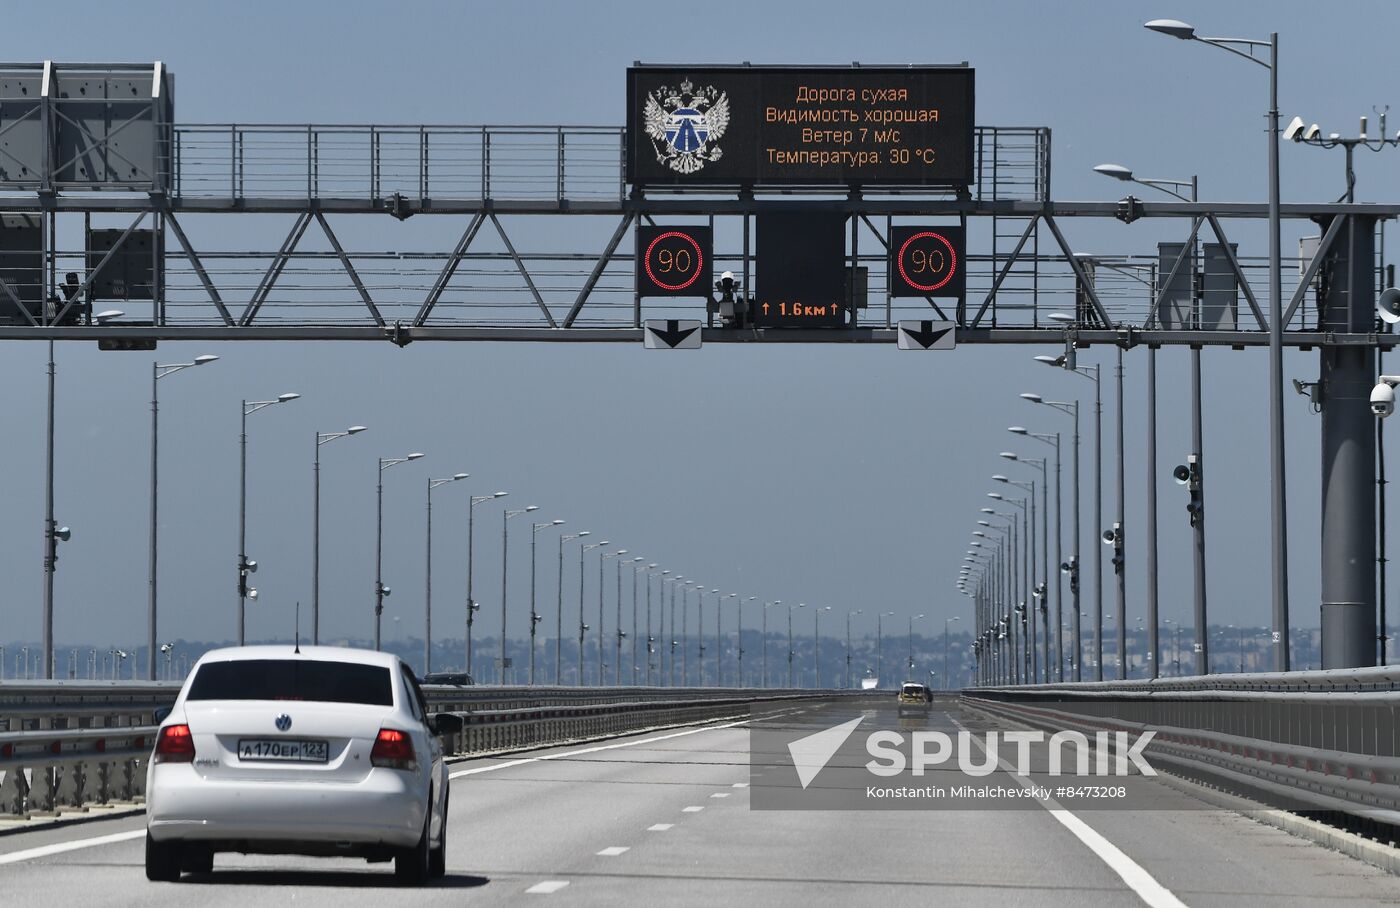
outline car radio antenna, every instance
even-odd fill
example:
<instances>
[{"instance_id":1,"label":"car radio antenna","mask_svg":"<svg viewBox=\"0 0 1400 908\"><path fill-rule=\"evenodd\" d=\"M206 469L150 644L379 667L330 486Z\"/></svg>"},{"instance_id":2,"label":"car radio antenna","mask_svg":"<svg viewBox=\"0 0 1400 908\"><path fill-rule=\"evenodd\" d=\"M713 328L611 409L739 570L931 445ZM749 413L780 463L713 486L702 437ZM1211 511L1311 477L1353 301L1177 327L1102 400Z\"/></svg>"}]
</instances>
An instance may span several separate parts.
<instances>
[{"instance_id":1,"label":"car radio antenna","mask_svg":"<svg viewBox=\"0 0 1400 908\"><path fill-rule=\"evenodd\" d=\"M300 654L299 641L299 628L300 602L296 600L295 616L294 654Z\"/></svg>"}]
</instances>

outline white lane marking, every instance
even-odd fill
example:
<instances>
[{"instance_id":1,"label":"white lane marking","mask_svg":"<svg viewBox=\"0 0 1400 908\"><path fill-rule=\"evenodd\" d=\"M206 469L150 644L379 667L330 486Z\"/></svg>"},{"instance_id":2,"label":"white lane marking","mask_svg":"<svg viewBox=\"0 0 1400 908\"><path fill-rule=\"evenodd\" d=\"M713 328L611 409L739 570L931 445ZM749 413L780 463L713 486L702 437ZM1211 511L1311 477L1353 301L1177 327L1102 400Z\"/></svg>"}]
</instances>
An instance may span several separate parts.
<instances>
[{"instance_id":1,"label":"white lane marking","mask_svg":"<svg viewBox=\"0 0 1400 908\"><path fill-rule=\"evenodd\" d=\"M731 787L739 789L745 788L749 787L749 783L745 782L735 782Z\"/></svg>"},{"instance_id":2,"label":"white lane marking","mask_svg":"<svg viewBox=\"0 0 1400 908\"><path fill-rule=\"evenodd\" d=\"M1043 801L1036 799L1057 821L1070 831L1111 869L1151 908L1187 908L1187 906L1148 872L1102 835L1052 798ZM1034 783L1015 774L1007 760L998 758L998 766L1024 788L1030 788ZM958 720L949 715L954 725L963 731L968 731Z\"/></svg>"},{"instance_id":3,"label":"white lane marking","mask_svg":"<svg viewBox=\"0 0 1400 908\"><path fill-rule=\"evenodd\" d=\"M59 843L18 851L0 855L0 865L22 862L70 851L127 841L144 837L147 830L142 829Z\"/></svg>"},{"instance_id":4,"label":"white lane marking","mask_svg":"<svg viewBox=\"0 0 1400 908\"><path fill-rule=\"evenodd\" d=\"M543 881L527 889L525 893L532 894L550 894L558 891L569 885L569 881Z\"/></svg>"},{"instance_id":5,"label":"white lane marking","mask_svg":"<svg viewBox=\"0 0 1400 908\"><path fill-rule=\"evenodd\" d=\"M599 856L618 856L631 849L629 846L610 846L596 853Z\"/></svg>"},{"instance_id":6,"label":"white lane marking","mask_svg":"<svg viewBox=\"0 0 1400 908\"><path fill-rule=\"evenodd\" d=\"M729 793L712 793L709 798L716 799L725 798L729 797Z\"/></svg>"},{"instance_id":7,"label":"white lane marking","mask_svg":"<svg viewBox=\"0 0 1400 908\"><path fill-rule=\"evenodd\" d=\"M688 806L683 808L683 812L692 813L701 811L705 809L703 806Z\"/></svg>"},{"instance_id":8,"label":"white lane marking","mask_svg":"<svg viewBox=\"0 0 1400 908\"><path fill-rule=\"evenodd\" d=\"M674 824L664 823L659 823L649 827L648 826L648 831L666 831L672 828Z\"/></svg>"},{"instance_id":9,"label":"white lane marking","mask_svg":"<svg viewBox=\"0 0 1400 908\"><path fill-rule=\"evenodd\" d=\"M750 719L744 719L739 721L702 727L649 738L579 749L570 751L512 760L487 766L474 767L449 773L449 780L479 773L483 773L546 760L561 759L626 747L649 744L713 730L720 730L746 724Z\"/></svg>"}]
</instances>

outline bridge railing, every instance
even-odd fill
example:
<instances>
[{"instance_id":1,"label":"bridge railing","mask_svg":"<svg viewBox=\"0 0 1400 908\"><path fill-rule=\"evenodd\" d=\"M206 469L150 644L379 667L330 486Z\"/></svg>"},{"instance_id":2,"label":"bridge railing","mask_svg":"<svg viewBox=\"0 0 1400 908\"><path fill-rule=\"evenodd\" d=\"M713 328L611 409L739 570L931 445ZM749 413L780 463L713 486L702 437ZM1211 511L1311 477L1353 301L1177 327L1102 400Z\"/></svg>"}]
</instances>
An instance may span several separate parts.
<instances>
[{"instance_id":1,"label":"bridge railing","mask_svg":"<svg viewBox=\"0 0 1400 908\"><path fill-rule=\"evenodd\" d=\"M181 685L166 682L94 683L44 682L0 685L0 815L23 818L140 799L144 794L146 763L154 744L156 710L172 705ZM465 721L461 732L443 738L449 754L480 755L608 737L651 729L746 717L752 707L833 695L826 691L658 688L468 687L429 686L424 689L432 711L456 714Z\"/></svg>"},{"instance_id":2,"label":"bridge railing","mask_svg":"<svg viewBox=\"0 0 1400 908\"><path fill-rule=\"evenodd\" d=\"M1393 824L1400 820L1400 668L1381 667L1351 670L1215 675L1168 679L967 689L962 702L987 712L1047 730L1157 732L1145 752L1153 764L1212 779L1242 793L1327 811L1336 811Z\"/></svg>"}]
</instances>

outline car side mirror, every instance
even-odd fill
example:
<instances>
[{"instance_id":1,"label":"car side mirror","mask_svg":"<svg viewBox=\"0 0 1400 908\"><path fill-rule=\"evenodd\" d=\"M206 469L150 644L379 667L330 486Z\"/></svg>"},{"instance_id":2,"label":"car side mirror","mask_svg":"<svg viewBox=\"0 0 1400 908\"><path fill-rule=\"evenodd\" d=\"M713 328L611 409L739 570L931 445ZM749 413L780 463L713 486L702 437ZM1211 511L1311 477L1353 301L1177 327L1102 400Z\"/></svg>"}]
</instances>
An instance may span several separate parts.
<instances>
[{"instance_id":1,"label":"car side mirror","mask_svg":"<svg viewBox=\"0 0 1400 908\"><path fill-rule=\"evenodd\" d=\"M439 713L432 716L430 722L430 727L435 734L441 736L460 733L465 725L463 718L455 714L449 713Z\"/></svg>"},{"instance_id":2,"label":"car side mirror","mask_svg":"<svg viewBox=\"0 0 1400 908\"><path fill-rule=\"evenodd\" d=\"M159 725L173 712L173 706L166 706L155 709L152 714L154 724Z\"/></svg>"}]
</instances>

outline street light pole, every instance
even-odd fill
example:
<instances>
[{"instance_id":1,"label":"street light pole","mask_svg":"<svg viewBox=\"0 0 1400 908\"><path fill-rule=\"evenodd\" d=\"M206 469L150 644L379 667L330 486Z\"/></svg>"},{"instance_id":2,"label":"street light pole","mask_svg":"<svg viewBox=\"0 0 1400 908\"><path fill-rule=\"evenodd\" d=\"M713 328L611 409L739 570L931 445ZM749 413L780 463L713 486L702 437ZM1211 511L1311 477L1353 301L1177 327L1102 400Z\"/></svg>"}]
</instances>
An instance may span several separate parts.
<instances>
[{"instance_id":1,"label":"street light pole","mask_svg":"<svg viewBox=\"0 0 1400 908\"><path fill-rule=\"evenodd\" d=\"M877 613L877 684L881 683L884 677L883 670L883 644L882 621L883 617L895 615L893 611Z\"/></svg>"},{"instance_id":2,"label":"street light pole","mask_svg":"<svg viewBox=\"0 0 1400 908\"><path fill-rule=\"evenodd\" d=\"M716 687L723 687L723 676L722 657L723 651L722 628L722 605L724 600L738 597L738 593L730 593L717 597L716 604ZM718 593L718 589L713 592Z\"/></svg>"},{"instance_id":3,"label":"street light pole","mask_svg":"<svg viewBox=\"0 0 1400 908\"><path fill-rule=\"evenodd\" d=\"M909 677L912 681L915 664L913 656L913 646L912 637L913 621L924 618L925 614L920 614L916 616L912 616L909 620L908 639L908 663Z\"/></svg>"},{"instance_id":4,"label":"street light pole","mask_svg":"<svg viewBox=\"0 0 1400 908\"><path fill-rule=\"evenodd\" d=\"M239 551L237 567L238 623L238 646L246 644L245 625L245 600L256 598L256 590L248 588L246 576L256 570L256 562L248 559L246 549L246 533L247 417L253 413L272 405L289 402L300 397L298 393L286 393L273 400L259 401L241 401L239 522Z\"/></svg>"},{"instance_id":5,"label":"street light pole","mask_svg":"<svg viewBox=\"0 0 1400 908\"><path fill-rule=\"evenodd\" d=\"M502 577L501 620L501 628L499 678L501 684L505 684L507 660L507 626L508 598L507 594L508 572L508 521L514 517L538 510L538 506L531 505L521 509L507 509L503 511Z\"/></svg>"},{"instance_id":6,"label":"street light pole","mask_svg":"<svg viewBox=\"0 0 1400 908\"><path fill-rule=\"evenodd\" d=\"M474 532L474 507L478 504L495 499L505 497L508 493L504 491L498 491L492 495L482 496L470 496L469 502L468 540L467 555L467 584L466 645L465 661L467 674L472 677L474 652L473 633L475 614L479 607L473 596Z\"/></svg>"},{"instance_id":7,"label":"street light pole","mask_svg":"<svg viewBox=\"0 0 1400 908\"><path fill-rule=\"evenodd\" d=\"M846 629L846 641L845 664L846 669L845 686L848 690L852 688L851 664L852 660L851 647L851 616L858 614L862 614L864 610L849 610L847 614Z\"/></svg>"},{"instance_id":8,"label":"street light pole","mask_svg":"<svg viewBox=\"0 0 1400 908\"><path fill-rule=\"evenodd\" d=\"M588 624L584 624L584 555L595 549L612 544L606 539L598 543L585 543L578 547L578 687L584 686L584 645L585 637L588 633ZM598 552L598 647L599 663L602 659L603 631L603 562L607 555ZM603 686L602 677L599 673L598 688ZM602 672L601 665L598 672Z\"/></svg>"},{"instance_id":9,"label":"street light pole","mask_svg":"<svg viewBox=\"0 0 1400 908\"><path fill-rule=\"evenodd\" d=\"M813 655L814 677L813 689L820 689L821 685L820 678L820 665L819 648L820 644L819 625L821 612L833 610L831 606L814 607L814 640Z\"/></svg>"},{"instance_id":10,"label":"street light pole","mask_svg":"<svg viewBox=\"0 0 1400 908\"><path fill-rule=\"evenodd\" d=\"M621 575L622 561L618 560L616 564L615 576L616 588L616 607L615 616L616 620L614 678L614 686L620 686L623 641L627 636L623 629L622 616L622 588ZM601 687L604 683L602 654L603 638L601 625L598 633L599 657L599 683ZM627 554L629 550L623 549L609 555L600 552L600 579L602 575L602 564L609 557L618 557ZM602 602L600 595L600 617L601 615ZM635 610L633 636L635 637Z\"/></svg>"},{"instance_id":11,"label":"street light pole","mask_svg":"<svg viewBox=\"0 0 1400 908\"><path fill-rule=\"evenodd\" d=\"M788 606L788 689L795 689L794 670L793 662L795 654L793 638L792 617L792 613L794 609L804 607L806 603L796 603L798 604Z\"/></svg>"},{"instance_id":12,"label":"street light pole","mask_svg":"<svg viewBox=\"0 0 1400 908\"><path fill-rule=\"evenodd\" d=\"M741 598L738 603L738 623L736 636L737 640L737 653L738 671L737 686L742 689L744 685L743 658L745 653L743 637L743 606L746 601L757 601L757 596L750 596L745 598Z\"/></svg>"},{"instance_id":13,"label":"street light pole","mask_svg":"<svg viewBox=\"0 0 1400 908\"><path fill-rule=\"evenodd\" d=\"M536 641L538 624L542 621L542 617L537 611L536 589L537 583L536 558L538 532L543 528L551 528L563 524L564 520L556 519L550 522L532 525L531 550L531 578L529 639L530 651L528 684L533 687L536 682L535 666L536 662ZM562 567L562 548L560 562Z\"/></svg>"},{"instance_id":14,"label":"street light pole","mask_svg":"<svg viewBox=\"0 0 1400 908\"><path fill-rule=\"evenodd\" d=\"M765 690L769 685L769 676L767 668L767 657L769 647L767 637L767 608L783 604L781 600L776 600L772 602L766 602L763 609L761 633L763 638L762 645L761 662L762 686Z\"/></svg>"},{"instance_id":15,"label":"street light pole","mask_svg":"<svg viewBox=\"0 0 1400 908\"><path fill-rule=\"evenodd\" d=\"M556 686L562 685L562 619L563 575L563 547L566 542L590 536L589 531L582 531L577 534L561 534L558 541L557 588L555 667L554 682ZM583 572L583 548L581 545L580 556L579 597L580 605L580 625L583 625L582 614L583 590L584 583Z\"/></svg>"},{"instance_id":16,"label":"street light pole","mask_svg":"<svg viewBox=\"0 0 1400 908\"><path fill-rule=\"evenodd\" d=\"M153 362L152 380L151 425L150 512L150 528L148 578L147 680L156 680L157 662L156 654L157 612L158 497L158 381L162 378L185 369L215 361L219 358L212 355L200 355L190 363L161 364Z\"/></svg>"},{"instance_id":17,"label":"street light pole","mask_svg":"<svg viewBox=\"0 0 1400 908\"><path fill-rule=\"evenodd\" d=\"M374 592L374 642L376 651L381 650L381 624L384 598L390 594L390 589L382 583L382 530L383 472L387 469L402 463L422 458L424 454L416 452L401 458L378 458L377 485L376 557L376 568Z\"/></svg>"},{"instance_id":18,"label":"street light pole","mask_svg":"<svg viewBox=\"0 0 1400 908\"><path fill-rule=\"evenodd\" d=\"M452 477L434 480L429 478L427 482L426 519L425 611L424 674L431 672L432 644L431 618L432 598L432 491L438 486L468 478L468 473L456 473Z\"/></svg>"},{"instance_id":19,"label":"street light pole","mask_svg":"<svg viewBox=\"0 0 1400 908\"><path fill-rule=\"evenodd\" d=\"M960 620L959 616L955 616L950 618L945 618L943 666L943 682L942 686L944 690L949 689L948 659L949 647L949 624Z\"/></svg>"},{"instance_id":20,"label":"street light pole","mask_svg":"<svg viewBox=\"0 0 1400 908\"><path fill-rule=\"evenodd\" d=\"M1272 606L1274 656L1273 669L1280 672L1290 670L1285 449L1283 404L1281 242L1278 83L1278 33L1271 33L1268 41L1230 38L1215 38L1196 35L1193 27L1178 20L1161 19L1145 22L1145 28L1185 40L1196 40L1225 50L1268 69L1270 101L1267 126L1268 156L1269 299L1269 355L1271 502ZM1269 48L1268 62L1254 56L1255 48Z\"/></svg>"},{"instance_id":21,"label":"street light pole","mask_svg":"<svg viewBox=\"0 0 1400 908\"><path fill-rule=\"evenodd\" d=\"M319 617L320 527L320 450L321 446L335 440L364 431L366 426L353 426L343 432L315 433L315 444L313 468L313 515L312 574L312 645L319 645Z\"/></svg>"},{"instance_id":22,"label":"street light pole","mask_svg":"<svg viewBox=\"0 0 1400 908\"><path fill-rule=\"evenodd\" d=\"M1072 551L1067 562L1062 562L1062 572L1067 572L1070 577L1072 613L1071 618L1073 644L1071 653L1073 681L1082 680L1082 646L1080 580L1081 559L1079 558L1081 541L1080 512L1080 456L1079 405L1077 401L1065 402L1044 400L1040 395L1032 393L1021 393L1021 397L1033 403L1044 404L1073 417L1073 518Z\"/></svg>"}]
</instances>

